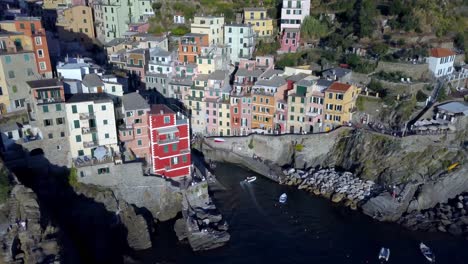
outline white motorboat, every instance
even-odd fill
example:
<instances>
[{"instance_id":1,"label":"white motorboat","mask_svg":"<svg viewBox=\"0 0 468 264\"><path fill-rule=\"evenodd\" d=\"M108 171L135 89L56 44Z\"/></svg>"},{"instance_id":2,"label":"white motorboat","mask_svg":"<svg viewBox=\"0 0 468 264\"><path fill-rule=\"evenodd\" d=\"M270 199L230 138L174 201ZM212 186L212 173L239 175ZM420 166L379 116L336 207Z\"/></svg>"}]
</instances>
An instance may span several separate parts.
<instances>
[{"instance_id":1,"label":"white motorboat","mask_svg":"<svg viewBox=\"0 0 468 264\"><path fill-rule=\"evenodd\" d=\"M423 243L421 241L420 245L420 249L422 253L427 260L432 263L435 263L435 256L430 248Z\"/></svg>"},{"instance_id":2,"label":"white motorboat","mask_svg":"<svg viewBox=\"0 0 468 264\"><path fill-rule=\"evenodd\" d=\"M391 249L382 247L379 253L379 259L381 262L382 263L388 262L390 255L390 250Z\"/></svg>"},{"instance_id":3,"label":"white motorboat","mask_svg":"<svg viewBox=\"0 0 468 264\"><path fill-rule=\"evenodd\" d=\"M279 198L279 202L284 204L284 202L285 204L287 200L287 196L286 193L283 193Z\"/></svg>"},{"instance_id":4,"label":"white motorboat","mask_svg":"<svg viewBox=\"0 0 468 264\"><path fill-rule=\"evenodd\" d=\"M221 138L214 138L214 142L221 143L221 142L225 142L225 139Z\"/></svg>"},{"instance_id":5,"label":"white motorboat","mask_svg":"<svg viewBox=\"0 0 468 264\"><path fill-rule=\"evenodd\" d=\"M256 181L254 180L256 180L256 176L250 176L252 177L248 177L243 181L249 183Z\"/></svg>"}]
</instances>

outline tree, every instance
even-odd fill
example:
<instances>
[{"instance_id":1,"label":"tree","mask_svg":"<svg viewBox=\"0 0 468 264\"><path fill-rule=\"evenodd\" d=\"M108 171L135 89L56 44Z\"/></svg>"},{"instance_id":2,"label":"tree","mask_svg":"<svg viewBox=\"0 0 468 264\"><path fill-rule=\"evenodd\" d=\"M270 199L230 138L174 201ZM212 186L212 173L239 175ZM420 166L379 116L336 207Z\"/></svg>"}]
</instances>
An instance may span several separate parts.
<instances>
[{"instance_id":1,"label":"tree","mask_svg":"<svg viewBox=\"0 0 468 264\"><path fill-rule=\"evenodd\" d=\"M182 36L190 32L190 31L186 26L180 25L181 26L177 26L177 27L172 29L171 32L173 35L178 36Z\"/></svg>"},{"instance_id":2,"label":"tree","mask_svg":"<svg viewBox=\"0 0 468 264\"><path fill-rule=\"evenodd\" d=\"M160 10L162 6L162 3L160 2L156 2L152 4L152 7L155 12Z\"/></svg>"},{"instance_id":3,"label":"tree","mask_svg":"<svg viewBox=\"0 0 468 264\"><path fill-rule=\"evenodd\" d=\"M384 88L383 87L382 83L374 79L371 79L371 81L368 85L367 87L371 90L377 93L379 93L379 96L382 98L386 96L387 94L387 90Z\"/></svg>"},{"instance_id":4,"label":"tree","mask_svg":"<svg viewBox=\"0 0 468 264\"><path fill-rule=\"evenodd\" d=\"M355 33L361 38L371 36L376 26L374 20L376 13L376 6L374 0L357 0L355 6L355 10L357 10L357 17L355 25Z\"/></svg>"},{"instance_id":5,"label":"tree","mask_svg":"<svg viewBox=\"0 0 468 264\"><path fill-rule=\"evenodd\" d=\"M311 16L308 16L304 18L304 19L301 26L301 38L309 40L313 40L326 36L328 32L328 25Z\"/></svg>"},{"instance_id":6,"label":"tree","mask_svg":"<svg viewBox=\"0 0 468 264\"><path fill-rule=\"evenodd\" d=\"M385 55L388 51L389 47L387 44L383 43L377 43L371 47L371 50L373 53L378 55L381 56Z\"/></svg>"}]
</instances>

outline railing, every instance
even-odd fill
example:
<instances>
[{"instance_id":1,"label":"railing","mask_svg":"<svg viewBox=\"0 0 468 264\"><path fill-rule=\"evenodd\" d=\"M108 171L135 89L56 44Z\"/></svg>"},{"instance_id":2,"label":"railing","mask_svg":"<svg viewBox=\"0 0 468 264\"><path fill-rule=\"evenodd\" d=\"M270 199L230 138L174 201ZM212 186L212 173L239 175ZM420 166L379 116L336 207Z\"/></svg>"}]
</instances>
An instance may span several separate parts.
<instances>
[{"instance_id":1,"label":"railing","mask_svg":"<svg viewBox=\"0 0 468 264\"><path fill-rule=\"evenodd\" d=\"M176 138L164 139L158 139L158 144L166 144L170 143L177 142L179 141L179 137L174 137Z\"/></svg>"},{"instance_id":2,"label":"railing","mask_svg":"<svg viewBox=\"0 0 468 264\"><path fill-rule=\"evenodd\" d=\"M82 134L91 134L89 133L97 132L97 128L95 127L82 127Z\"/></svg>"},{"instance_id":3,"label":"railing","mask_svg":"<svg viewBox=\"0 0 468 264\"><path fill-rule=\"evenodd\" d=\"M79 119L82 120L94 119L95 117L94 113L80 113L79 115Z\"/></svg>"},{"instance_id":4,"label":"railing","mask_svg":"<svg viewBox=\"0 0 468 264\"><path fill-rule=\"evenodd\" d=\"M89 141L87 142L83 142L84 147L86 148L90 148L99 146L99 145L98 141Z\"/></svg>"}]
</instances>

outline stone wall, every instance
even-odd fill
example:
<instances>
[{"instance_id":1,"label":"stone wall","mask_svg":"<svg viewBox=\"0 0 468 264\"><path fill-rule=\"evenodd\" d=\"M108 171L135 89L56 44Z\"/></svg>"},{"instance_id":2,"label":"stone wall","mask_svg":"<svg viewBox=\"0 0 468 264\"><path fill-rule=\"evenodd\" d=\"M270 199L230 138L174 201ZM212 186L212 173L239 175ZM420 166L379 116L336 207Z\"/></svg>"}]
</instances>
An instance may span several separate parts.
<instances>
[{"instance_id":1,"label":"stone wall","mask_svg":"<svg viewBox=\"0 0 468 264\"><path fill-rule=\"evenodd\" d=\"M391 72L400 71L404 73L409 76L411 76L412 80L424 79L429 77L430 76L428 66L426 63L422 64L399 63L391 62L379 61L377 68L376 67L375 72L383 71L386 72Z\"/></svg>"},{"instance_id":2,"label":"stone wall","mask_svg":"<svg viewBox=\"0 0 468 264\"><path fill-rule=\"evenodd\" d=\"M111 163L105 165L95 166L89 166L78 169L78 178L79 182L101 186L110 188L121 196L125 201L138 207L143 207L147 209L152 213L153 217L159 220L164 221L174 218L181 209L181 202L182 196L178 188L173 187L169 182L161 178L150 176L143 176L142 163L129 163L118 165ZM109 174L97 174L97 167L109 167ZM85 175L81 178L81 172Z\"/></svg>"},{"instance_id":3,"label":"stone wall","mask_svg":"<svg viewBox=\"0 0 468 264\"><path fill-rule=\"evenodd\" d=\"M32 141L21 144L23 148L29 152L35 149L42 149L45 157L50 163L58 166L62 166L71 167L71 157L70 153L69 148L68 138L55 138L53 139L48 139Z\"/></svg>"}]
</instances>

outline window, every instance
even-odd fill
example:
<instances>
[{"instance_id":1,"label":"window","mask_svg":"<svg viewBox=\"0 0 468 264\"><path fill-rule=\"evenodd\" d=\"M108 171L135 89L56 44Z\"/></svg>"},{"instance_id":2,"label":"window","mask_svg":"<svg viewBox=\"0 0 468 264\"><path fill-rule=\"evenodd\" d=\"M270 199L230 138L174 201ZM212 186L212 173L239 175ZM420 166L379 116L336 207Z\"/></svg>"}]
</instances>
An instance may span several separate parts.
<instances>
[{"instance_id":1,"label":"window","mask_svg":"<svg viewBox=\"0 0 468 264\"><path fill-rule=\"evenodd\" d=\"M105 138L108 139L109 137L109 133L105 133Z\"/></svg>"},{"instance_id":2,"label":"window","mask_svg":"<svg viewBox=\"0 0 468 264\"><path fill-rule=\"evenodd\" d=\"M164 116L164 124L166 124L170 123L170 117L168 116Z\"/></svg>"},{"instance_id":3,"label":"window","mask_svg":"<svg viewBox=\"0 0 468 264\"><path fill-rule=\"evenodd\" d=\"M62 137L65 137L65 132L60 132L60 136Z\"/></svg>"},{"instance_id":4,"label":"window","mask_svg":"<svg viewBox=\"0 0 468 264\"><path fill-rule=\"evenodd\" d=\"M169 148L168 145L165 145L164 148L164 153L168 153L169 152Z\"/></svg>"},{"instance_id":5,"label":"window","mask_svg":"<svg viewBox=\"0 0 468 264\"><path fill-rule=\"evenodd\" d=\"M101 108L102 111L106 111L106 105L102 105Z\"/></svg>"},{"instance_id":6,"label":"window","mask_svg":"<svg viewBox=\"0 0 468 264\"><path fill-rule=\"evenodd\" d=\"M109 168L99 168L98 170L98 174L106 174L110 173L110 172Z\"/></svg>"},{"instance_id":7,"label":"window","mask_svg":"<svg viewBox=\"0 0 468 264\"><path fill-rule=\"evenodd\" d=\"M127 117L129 117L133 116L133 112L129 111L127 111L126 114Z\"/></svg>"},{"instance_id":8,"label":"window","mask_svg":"<svg viewBox=\"0 0 468 264\"><path fill-rule=\"evenodd\" d=\"M56 107L56 111L62 111L62 109L61 104L57 104L55 105Z\"/></svg>"},{"instance_id":9,"label":"window","mask_svg":"<svg viewBox=\"0 0 468 264\"><path fill-rule=\"evenodd\" d=\"M333 93L329 93L328 95L329 99L332 99L333 97Z\"/></svg>"},{"instance_id":10,"label":"window","mask_svg":"<svg viewBox=\"0 0 468 264\"><path fill-rule=\"evenodd\" d=\"M81 136L82 135L76 135L75 138L76 142L78 143L82 141Z\"/></svg>"},{"instance_id":11,"label":"window","mask_svg":"<svg viewBox=\"0 0 468 264\"><path fill-rule=\"evenodd\" d=\"M187 155L183 155L182 158L182 162L185 163L186 163L188 159L187 160Z\"/></svg>"},{"instance_id":12,"label":"window","mask_svg":"<svg viewBox=\"0 0 468 264\"><path fill-rule=\"evenodd\" d=\"M74 125L75 130L76 129L80 128L80 121L79 120L75 120L73 121Z\"/></svg>"},{"instance_id":13,"label":"window","mask_svg":"<svg viewBox=\"0 0 468 264\"><path fill-rule=\"evenodd\" d=\"M13 93L17 93L17 86L15 85L12 86Z\"/></svg>"},{"instance_id":14,"label":"window","mask_svg":"<svg viewBox=\"0 0 468 264\"><path fill-rule=\"evenodd\" d=\"M136 131L137 136L138 135L141 135L141 130L139 127Z\"/></svg>"},{"instance_id":15,"label":"window","mask_svg":"<svg viewBox=\"0 0 468 264\"><path fill-rule=\"evenodd\" d=\"M53 134L51 133L49 133L48 136L49 139L52 139L53 138Z\"/></svg>"},{"instance_id":16,"label":"window","mask_svg":"<svg viewBox=\"0 0 468 264\"><path fill-rule=\"evenodd\" d=\"M172 165L177 165L179 163L178 158L179 157L173 157L172 160Z\"/></svg>"},{"instance_id":17,"label":"window","mask_svg":"<svg viewBox=\"0 0 468 264\"><path fill-rule=\"evenodd\" d=\"M108 120L103 120L103 125L108 125Z\"/></svg>"},{"instance_id":18,"label":"window","mask_svg":"<svg viewBox=\"0 0 468 264\"><path fill-rule=\"evenodd\" d=\"M22 23L20 23L20 29L25 29L25 25Z\"/></svg>"},{"instance_id":19,"label":"window","mask_svg":"<svg viewBox=\"0 0 468 264\"><path fill-rule=\"evenodd\" d=\"M179 144L175 143L173 144L172 145L172 150L175 151L178 149L178 145Z\"/></svg>"},{"instance_id":20,"label":"window","mask_svg":"<svg viewBox=\"0 0 468 264\"><path fill-rule=\"evenodd\" d=\"M86 14L86 10L82 10L82 14Z\"/></svg>"},{"instance_id":21,"label":"window","mask_svg":"<svg viewBox=\"0 0 468 264\"><path fill-rule=\"evenodd\" d=\"M87 23L87 20L85 19L83 19L83 23Z\"/></svg>"},{"instance_id":22,"label":"window","mask_svg":"<svg viewBox=\"0 0 468 264\"><path fill-rule=\"evenodd\" d=\"M43 58L44 56L43 50L41 49L40 49L37 51L38 55L39 58Z\"/></svg>"},{"instance_id":23,"label":"window","mask_svg":"<svg viewBox=\"0 0 468 264\"><path fill-rule=\"evenodd\" d=\"M142 116L144 113L144 111L142 110L138 110L138 116Z\"/></svg>"},{"instance_id":24,"label":"window","mask_svg":"<svg viewBox=\"0 0 468 264\"><path fill-rule=\"evenodd\" d=\"M336 97L336 99L339 100L343 100L343 94L338 94L337 92Z\"/></svg>"},{"instance_id":25,"label":"window","mask_svg":"<svg viewBox=\"0 0 468 264\"><path fill-rule=\"evenodd\" d=\"M52 126L53 124L53 123L52 119L45 119L44 122L44 126Z\"/></svg>"},{"instance_id":26,"label":"window","mask_svg":"<svg viewBox=\"0 0 468 264\"><path fill-rule=\"evenodd\" d=\"M76 105L72 105L72 113L77 113L77 106Z\"/></svg>"},{"instance_id":27,"label":"window","mask_svg":"<svg viewBox=\"0 0 468 264\"><path fill-rule=\"evenodd\" d=\"M31 76L35 74L34 73L32 69L31 68L27 68L27 76Z\"/></svg>"},{"instance_id":28,"label":"window","mask_svg":"<svg viewBox=\"0 0 468 264\"><path fill-rule=\"evenodd\" d=\"M42 41L41 37L35 37L35 41L36 45L42 45Z\"/></svg>"},{"instance_id":29,"label":"window","mask_svg":"<svg viewBox=\"0 0 468 264\"><path fill-rule=\"evenodd\" d=\"M46 70L47 69L46 64L45 62L39 62L40 70Z\"/></svg>"},{"instance_id":30,"label":"window","mask_svg":"<svg viewBox=\"0 0 468 264\"><path fill-rule=\"evenodd\" d=\"M48 113L49 111L48 106L46 105L43 106L43 111L44 113Z\"/></svg>"},{"instance_id":31,"label":"window","mask_svg":"<svg viewBox=\"0 0 468 264\"><path fill-rule=\"evenodd\" d=\"M15 78L15 74L14 71L10 70L9 72L8 70L8 74L9 78Z\"/></svg>"},{"instance_id":32,"label":"window","mask_svg":"<svg viewBox=\"0 0 468 264\"><path fill-rule=\"evenodd\" d=\"M61 125L65 123L65 119L63 118L56 118L56 123L57 125Z\"/></svg>"},{"instance_id":33,"label":"window","mask_svg":"<svg viewBox=\"0 0 468 264\"><path fill-rule=\"evenodd\" d=\"M84 156L84 151L82 150L78 150L78 156Z\"/></svg>"},{"instance_id":34,"label":"window","mask_svg":"<svg viewBox=\"0 0 468 264\"><path fill-rule=\"evenodd\" d=\"M142 140L137 140L137 144L138 146L142 146Z\"/></svg>"},{"instance_id":35,"label":"window","mask_svg":"<svg viewBox=\"0 0 468 264\"><path fill-rule=\"evenodd\" d=\"M116 92L116 87L114 86L112 86L111 90L112 92Z\"/></svg>"},{"instance_id":36,"label":"window","mask_svg":"<svg viewBox=\"0 0 468 264\"><path fill-rule=\"evenodd\" d=\"M294 116L292 115L290 115L290 121L294 121Z\"/></svg>"},{"instance_id":37,"label":"window","mask_svg":"<svg viewBox=\"0 0 468 264\"><path fill-rule=\"evenodd\" d=\"M335 105L335 110L338 111L342 111L342 106L340 105Z\"/></svg>"}]
</instances>

